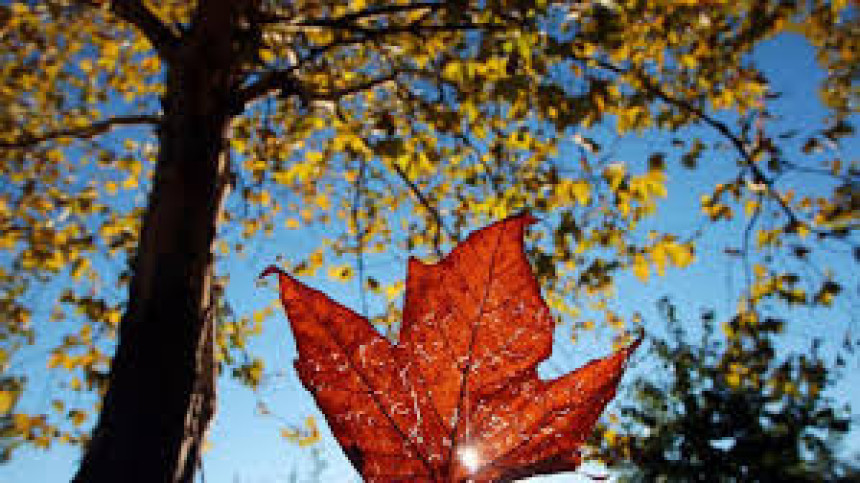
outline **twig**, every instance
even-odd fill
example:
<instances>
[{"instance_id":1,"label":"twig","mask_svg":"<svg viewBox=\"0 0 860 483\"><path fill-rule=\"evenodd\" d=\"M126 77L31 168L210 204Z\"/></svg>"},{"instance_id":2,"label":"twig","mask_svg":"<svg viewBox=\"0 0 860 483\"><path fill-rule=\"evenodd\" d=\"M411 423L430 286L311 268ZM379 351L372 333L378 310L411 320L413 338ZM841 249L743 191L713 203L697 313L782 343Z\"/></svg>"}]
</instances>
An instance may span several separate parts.
<instances>
[{"instance_id":1,"label":"twig","mask_svg":"<svg viewBox=\"0 0 860 483\"><path fill-rule=\"evenodd\" d=\"M366 292L364 285L365 272L364 253L364 240L365 232L362 226L359 214L361 209L361 203L365 179L366 163L365 159L361 157L359 170L354 187L355 191L351 213L356 232L356 250L358 274L358 280L362 311L362 316L369 317Z\"/></svg>"},{"instance_id":2,"label":"twig","mask_svg":"<svg viewBox=\"0 0 860 483\"><path fill-rule=\"evenodd\" d=\"M334 101L346 96L369 90L379 85L392 81L396 78L396 73L392 73L386 75L344 88L327 91L312 91L299 87L299 96L307 100L319 100Z\"/></svg>"},{"instance_id":3,"label":"twig","mask_svg":"<svg viewBox=\"0 0 860 483\"><path fill-rule=\"evenodd\" d=\"M143 125L158 125L162 118L157 115L128 115L126 116L118 116L95 122L85 126L63 129L37 134L25 134L12 141L0 141L0 149L16 149L27 148L45 142L61 138L90 138L107 132L118 126Z\"/></svg>"},{"instance_id":4,"label":"twig","mask_svg":"<svg viewBox=\"0 0 860 483\"><path fill-rule=\"evenodd\" d=\"M731 131L728 125L708 115L704 110L685 101L672 96L659 87L646 76L642 75L636 75L643 84L646 91L654 95L668 104L678 107L693 114L702 121L716 130L730 142L743 159L746 167L750 169L756 181L768 186L769 192L774 193L771 198L776 200L781 209L792 224L802 224L806 226L797 216L792 209L773 189L773 181L767 177L754 160L741 139ZM597 65L618 74L630 74L631 72L604 61L596 60Z\"/></svg>"},{"instance_id":5,"label":"twig","mask_svg":"<svg viewBox=\"0 0 860 483\"><path fill-rule=\"evenodd\" d=\"M416 2L416 3L401 5L391 5L373 6L354 12L345 14L329 21L336 21L350 23L367 18L371 18L376 16L408 12L425 9L434 10L446 7L445 3L439 2ZM287 21L292 19L281 15L269 13L264 13L262 16L263 22L272 23Z\"/></svg>"},{"instance_id":6,"label":"twig","mask_svg":"<svg viewBox=\"0 0 860 483\"><path fill-rule=\"evenodd\" d=\"M431 214L437 226L436 234L434 237L435 250L438 255L442 255L440 244L439 235L440 231L444 231L451 239L456 241L457 237L447 228L442 219L441 215L438 211L429 201L414 182L410 179L400 166L395 163L391 163L395 172L407 186L422 206Z\"/></svg>"}]
</instances>

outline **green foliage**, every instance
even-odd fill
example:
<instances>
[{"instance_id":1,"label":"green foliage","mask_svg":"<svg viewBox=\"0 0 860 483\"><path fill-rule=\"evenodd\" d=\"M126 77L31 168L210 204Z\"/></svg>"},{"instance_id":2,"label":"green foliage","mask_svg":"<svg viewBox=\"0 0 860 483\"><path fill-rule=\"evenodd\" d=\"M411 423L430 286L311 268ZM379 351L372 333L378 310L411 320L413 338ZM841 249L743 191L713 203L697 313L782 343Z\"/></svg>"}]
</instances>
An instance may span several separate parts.
<instances>
[{"instance_id":1,"label":"green foliage","mask_svg":"<svg viewBox=\"0 0 860 483\"><path fill-rule=\"evenodd\" d=\"M714 312L703 313L701 327L679 319L676 307L665 298L659 302L669 330L668 338L655 338L649 355L658 369L638 378L630 388L630 397L622 397L618 423L603 427L596 439L599 457L623 471L623 481L653 481L663 479L674 481L837 481L855 471L838 457L838 440L850 430L850 409L837 407L827 394L836 374L814 344L808 353L779 354L780 334L785 321L771 318L753 322L736 317L728 323L737 335L728 339L715 334ZM690 337L691 332L701 332L700 338Z\"/></svg>"}]
</instances>

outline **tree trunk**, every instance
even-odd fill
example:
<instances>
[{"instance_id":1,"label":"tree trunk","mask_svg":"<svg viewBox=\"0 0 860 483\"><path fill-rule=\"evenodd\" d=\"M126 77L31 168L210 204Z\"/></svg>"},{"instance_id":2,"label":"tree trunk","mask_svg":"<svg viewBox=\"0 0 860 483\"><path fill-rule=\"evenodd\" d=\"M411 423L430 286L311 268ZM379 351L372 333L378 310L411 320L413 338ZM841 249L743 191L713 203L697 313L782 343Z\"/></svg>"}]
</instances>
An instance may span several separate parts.
<instances>
[{"instance_id":1,"label":"tree trunk","mask_svg":"<svg viewBox=\"0 0 860 483\"><path fill-rule=\"evenodd\" d=\"M226 138L235 107L231 101L237 82L240 57L235 53L239 7L245 1L204 1L187 35L166 68L166 91L162 100L163 120L158 133L160 149L133 270L127 310L120 324L118 347L112 363L109 384L100 416L74 482L190 482L198 465L203 438L214 412L215 399L214 324L212 305L213 245L218 220L229 177Z\"/></svg>"}]
</instances>

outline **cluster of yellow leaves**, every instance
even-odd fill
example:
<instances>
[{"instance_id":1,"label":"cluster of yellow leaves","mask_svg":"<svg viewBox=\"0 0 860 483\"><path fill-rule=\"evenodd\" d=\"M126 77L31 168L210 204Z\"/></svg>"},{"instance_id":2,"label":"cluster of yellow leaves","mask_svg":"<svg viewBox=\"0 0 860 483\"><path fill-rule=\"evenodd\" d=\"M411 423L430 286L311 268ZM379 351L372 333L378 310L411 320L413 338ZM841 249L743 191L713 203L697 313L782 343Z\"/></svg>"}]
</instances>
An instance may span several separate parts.
<instances>
[{"instance_id":1,"label":"cluster of yellow leaves","mask_svg":"<svg viewBox=\"0 0 860 483\"><path fill-rule=\"evenodd\" d=\"M306 447L315 444L320 440L321 436L317 426L315 418L311 417L307 417L303 428L283 428L281 431L281 436L286 439L295 443L302 447Z\"/></svg>"},{"instance_id":2,"label":"cluster of yellow leaves","mask_svg":"<svg viewBox=\"0 0 860 483\"><path fill-rule=\"evenodd\" d=\"M147 176L146 168L153 154L149 148L132 142L112 143L89 142L86 138L105 132L90 128L118 109L141 112L152 108L151 99L163 91L159 79L162 67L147 42L130 26L120 23L106 10L74 7L53 2L13 2L0 7L0 102L4 107L0 112L0 177L4 185L0 200L0 320L0 413L9 414L13 425L4 429L2 447L9 441L24 441L43 448L56 440L76 444L84 443L88 408L67 408L65 400L71 392L100 393L105 387L110 348L122 311L115 287L122 287L122 261L137 245L140 212L130 208L130 201ZM40 362L53 372L58 389L53 413L28 414L32 407L19 407L25 386L12 390L5 386L23 370L18 355L27 351L37 336L48 330L60 340ZM46 284L60 280L67 284L56 299L39 296ZM31 327L29 313L38 311L40 318L63 322L48 329L43 319ZM36 292L16 289L18 281ZM75 140L75 130L81 131L84 141Z\"/></svg>"},{"instance_id":3,"label":"cluster of yellow leaves","mask_svg":"<svg viewBox=\"0 0 860 483\"><path fill-rule=\"evenodd\" d=\"M669 264L678 268L684 268L691 264L695 258L694 247L692 243L683 243L679 242L670 236L664 236L652 245L644 249L642 253L638 253L634 255L631 263L633 272L643 282L648 280L651 266L653 266L659 276L664 276L666 272L666 268Z\"/></svg>"}]
</instances>

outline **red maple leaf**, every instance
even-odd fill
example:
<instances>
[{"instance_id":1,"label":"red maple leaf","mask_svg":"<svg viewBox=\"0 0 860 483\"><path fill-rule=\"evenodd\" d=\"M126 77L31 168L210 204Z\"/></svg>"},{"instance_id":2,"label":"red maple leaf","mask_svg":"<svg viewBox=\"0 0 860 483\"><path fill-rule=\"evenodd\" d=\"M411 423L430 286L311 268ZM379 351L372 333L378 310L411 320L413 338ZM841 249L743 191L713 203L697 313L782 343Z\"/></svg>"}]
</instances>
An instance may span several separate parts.
<instances>
[{"instance_id":1,"label":"red maple leaf","mask_svg":"<svg viewBox=\"0 0 860 483\"><path fill-rule=\"evenodd\" d=\"M311 391L347 456L367 481L500 481L575 469L580 461L579 448L592 429L604 406L613 398L628 357L639 342L555 380L542 381L535 370L538 363L550 356L554 323L523 250L523 230L535 220L530 215L519 215L496 223L474 233L437 264L429 265L412 258L409 262L400 341L396 346L380 335L365 318L271 266L261 276L278 272L281 298L292 327L299 355L295 366L304 385Z\"/></svg>"}]
</instances>

